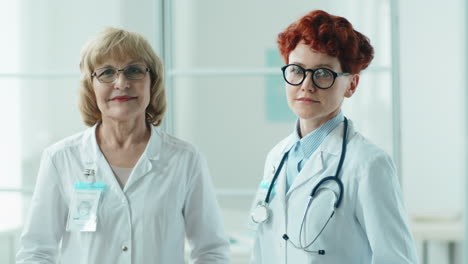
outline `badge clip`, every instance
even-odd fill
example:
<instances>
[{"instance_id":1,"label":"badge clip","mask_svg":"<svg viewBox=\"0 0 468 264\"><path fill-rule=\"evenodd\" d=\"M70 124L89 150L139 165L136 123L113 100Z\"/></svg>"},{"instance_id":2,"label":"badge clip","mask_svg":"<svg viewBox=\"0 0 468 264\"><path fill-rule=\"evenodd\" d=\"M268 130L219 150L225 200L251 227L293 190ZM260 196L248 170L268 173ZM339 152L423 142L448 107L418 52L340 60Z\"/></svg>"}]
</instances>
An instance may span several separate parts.
<instances>
[{"instance_id":1,"label":"badge clip","mask_svg":"<svg viewBox=\"0 0 468 264\"><path fill-rule=\"evenodd\" d=\"M89 182L95 182L95 170L93 169L85 169L83 172L84 176L86 177L86 181Z\"/></svg>"}]
</instances>

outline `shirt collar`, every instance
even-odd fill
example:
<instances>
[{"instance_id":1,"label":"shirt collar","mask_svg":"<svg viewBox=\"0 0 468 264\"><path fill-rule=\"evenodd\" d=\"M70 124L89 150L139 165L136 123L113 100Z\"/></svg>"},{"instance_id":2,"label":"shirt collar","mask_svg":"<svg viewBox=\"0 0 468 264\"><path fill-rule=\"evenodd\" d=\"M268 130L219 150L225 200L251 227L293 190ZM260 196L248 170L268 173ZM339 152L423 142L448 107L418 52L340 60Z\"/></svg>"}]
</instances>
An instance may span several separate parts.
<instances>
[{"instance_id":1,"label":"shirt collar","mask_svg":"<svg viewBox=\"0 0 468 264\"><path fill-rule=\"evenodd\" d=\"M294 144L293 145L293 149L297 147L297 151L301 152L304 158L308 159L315 151L321 144L324 140L344 119L342 112L340 111L336 116L329 120L321 126L308 134L302 138L300 138L299 133L300 129L299 120L297 120L296 125L294 131L292 135Z\"/></svg>"}]
</instances>

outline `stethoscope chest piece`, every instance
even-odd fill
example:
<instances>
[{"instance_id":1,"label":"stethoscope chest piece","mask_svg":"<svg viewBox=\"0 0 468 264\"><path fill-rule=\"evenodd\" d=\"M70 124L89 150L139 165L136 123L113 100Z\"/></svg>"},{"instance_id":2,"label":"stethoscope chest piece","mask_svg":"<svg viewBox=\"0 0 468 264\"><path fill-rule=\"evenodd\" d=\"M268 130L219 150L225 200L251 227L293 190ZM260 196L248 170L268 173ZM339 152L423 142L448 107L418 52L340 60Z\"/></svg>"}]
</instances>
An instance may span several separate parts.
<instances>
[{"instance_id":1,"label":"stethoscope chest piece","mask_svg":"<svg viewBox=\"0 0 468 264\"><path fill-rule=\"evenodd\" d=\"M269 216L269 210L265 204L263 203L259 204L258 204L251 214L252 220L256 223L262 223L268 220Z\"/></svg>"}]
</instances>

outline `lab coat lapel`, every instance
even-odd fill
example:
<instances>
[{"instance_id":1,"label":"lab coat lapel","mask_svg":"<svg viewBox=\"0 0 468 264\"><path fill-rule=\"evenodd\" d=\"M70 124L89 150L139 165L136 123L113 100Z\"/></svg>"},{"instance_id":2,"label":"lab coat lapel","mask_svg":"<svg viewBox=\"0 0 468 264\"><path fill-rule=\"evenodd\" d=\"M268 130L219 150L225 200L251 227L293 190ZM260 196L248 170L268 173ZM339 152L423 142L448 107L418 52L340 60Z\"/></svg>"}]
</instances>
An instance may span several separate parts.
<instances>
[{"instance_id":1,"label":"lab coat lapel","mask_svg":"<svg viewBox=\"0 0 468 264\"><path fill-rule=\"evenodd\" d=\"M323 175L324 170L332 166L337 166L341 149L342 138L343 138L344 123L342 122L339 126L332 131L317 149L309 159L306 163L303 168L294 181L292 185L287 193L287 198L295 190L313 178L317 182L322 178L333 175ZM348 128L348 141L350 137L349 135L352 134L352 130ZM351 129L351 124L349 126Z\"/></svg>"},{"instance_id":2,"label":"lab coat lapel","mask_svg":"<svg viewBox=\"0 0 468 264\"><path fill-rule=\"evenodd\" d=\"M84 165L83 171L86 169L90 169L94 171L95 178L93 179L97 182L104 182L110 190L112 190L120 196L124 194L120 191L120 187L117 181L111 168L101 151L97 143L96 136L96 127L101 123L97 123L97 124L87 130L81 144L81 157L83 161Z\"/></svg>"},{"instance_id":3,"label":"lab coat lapel","mask_svg":"<svg viewBox=\"0 0 468 264\"><path fill-rule=\"evenodd\" d=\"M124 192L125 191L138 181L140 179L146 175L150 172L153 166L152 167L152 162L147 158L145 154L143 154L140 158L135 166L132 171L126 184L124 188Z\"/></svg>"},{"instance_id":4,"label":"lab coat lapel","mask_svg":"<svg viewBox=\"0 0 468 264\"><path fill-rule=\"evenodd\" d=\"M121 188L109 164L102 153L100 151L98 154L96 164L95 162L96 168L96 181L99 181L99 178L103 179L101 181L105 182L111 190L112 190L118 195L122 198L124 198L122 193Z\"/></svg>"},{"instance_id":5,"label":"lab coat lapel","mask_svg":"<svg viewBox=\"0 0 468 264\"><path fill-rule=\"evenodd\" d=\"M107 183L110 189L117 190L121 190L121 189L109 164L100 150L96 140L96 128L99 124L99 123L88 129L86 136L83 138L81 155L84 162L85 169L93 169L95 173L95 177L96 181L103 181ZM160 156L162 144L161 135L157 128L151 125L151 136L145 150L133 170L124 188L124 190L128 189L131 185L147 174L152 170L152 160L158 160ZM120 191L116 193L121 193L120 195L124 194Z\"/></svg>"},{"instance_id":6,"label":"lab coat lapel","mask_svg":"<svg viewBox=\"0 0 468 264\"><path fill-rule=\"evenodd\" d=\"M153 168L153 161L159 160L162 144L161 135L156 127L151 125L151 133L150 138L144 152L142 154L130 175L127 183L124 188L124 191L131 187L135 183L143 177L147 175Z\"/></svg>"},{"instance_id":7,"label":"lab coat lapel","mask_svg":"<svg viewBox=\"0 0 468 264\"><path fill-rule=\"evenodd\" d=\"M291 193L293 191L311 179L312 179L323 170L324 167L322 153L321 151L316 151L306 163L301 171L297 176L287 193L288 197Z\"/></svg>"}]
</instances>

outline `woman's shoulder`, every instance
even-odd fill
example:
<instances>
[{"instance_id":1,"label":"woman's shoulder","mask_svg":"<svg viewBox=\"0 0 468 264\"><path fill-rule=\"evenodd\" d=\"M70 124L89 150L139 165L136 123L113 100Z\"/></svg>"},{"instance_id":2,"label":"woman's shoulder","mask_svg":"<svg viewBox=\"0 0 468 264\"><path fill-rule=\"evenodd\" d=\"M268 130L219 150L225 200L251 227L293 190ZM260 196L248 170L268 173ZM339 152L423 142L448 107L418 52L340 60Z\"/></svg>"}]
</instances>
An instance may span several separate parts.
<instances>
[{"instance_id":1,"label":"woman's shoulder","mask_svg":"<svg viewBox=\"0 0 468 264\"><path fill-rule=\"evenodd\" d=\"M156 128L155 130L157 134L158 134L162 144L162 148L163 148L165 152L187 153L188 154L198 154L199 152L198 148L194 145L191 143L187 141L175 136L161 130L162 129Z\"/></svg>"},{"instance_id":2,"label":"woman's shoulder","mask_svg":"<svg viewBox=\"0 0 468 264\"><path fill-rule=\"evenodd\" d=\"M92 135L93 133L92 127L76 133L70 136L64 138L48 146L45 150L45 152L49 153L49 155L54 155L72 150L74 150L80 146L84 144L84 145L88 145L92 142L85 142L91 140Z\"/></svg>"},{"instance_id":3,"label":"woman's shoulder","mask_svg":"<svg viewBox=\"0 0 468 264\"><path fill-rule=\"evenodd\" d=\"M356 131L354 135L350 140L348 143L349 147L349 149L351 149L357 154L368 156L376 157L377 156L388 156L389 158L389 154L383 149L377 145L369 139L360 133Z\"/></svg>"},{"instance_id":4,"label":"woman's shoulder","mask_svg":"<svg viewBox=\"0 0 468 264\"><path fill-rule=\"evenodd\" d=\"M355 165L359 165L360 169L368 170L371 168L381 168L385 167L389 169L394 170L395 166L392 158L389 153L358 132L355 132L354 136L349 140L347 150L350 154L345 157L348 159L354 160Z\"/></svg>"}]
</instances>

